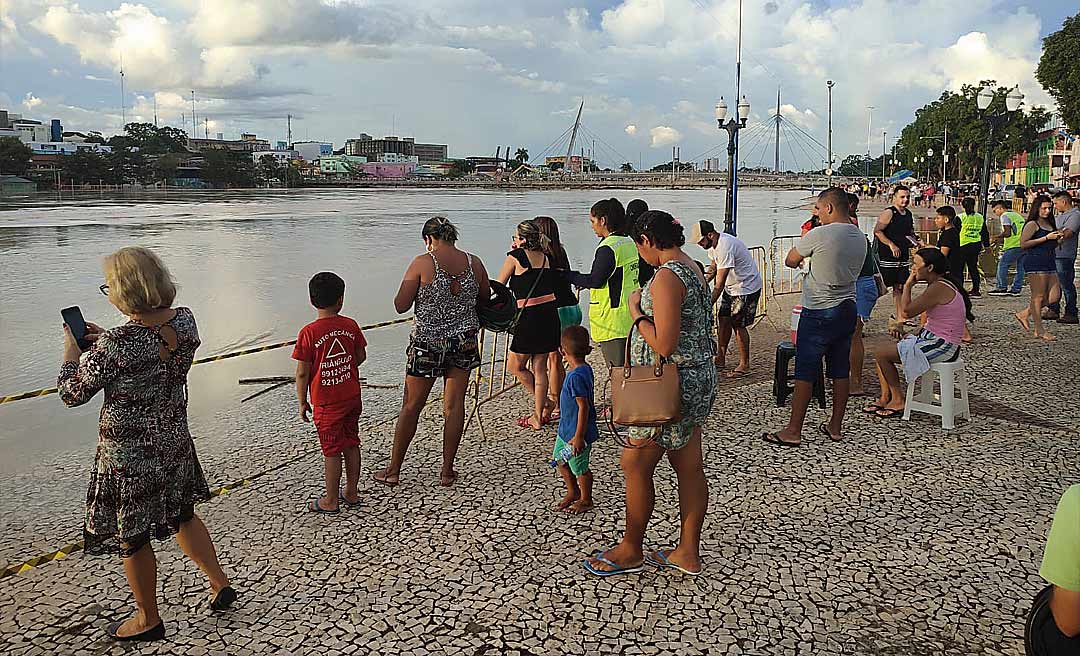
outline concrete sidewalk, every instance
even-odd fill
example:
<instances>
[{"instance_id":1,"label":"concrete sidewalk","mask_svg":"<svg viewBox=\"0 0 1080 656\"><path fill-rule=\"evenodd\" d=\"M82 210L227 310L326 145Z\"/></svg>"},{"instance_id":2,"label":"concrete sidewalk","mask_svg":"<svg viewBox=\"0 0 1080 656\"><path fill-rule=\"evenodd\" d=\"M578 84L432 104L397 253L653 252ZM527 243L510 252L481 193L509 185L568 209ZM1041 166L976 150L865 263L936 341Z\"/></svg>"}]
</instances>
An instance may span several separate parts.
<instances>
[{"instance_id":1,"label":"concrete sidewalk","mask_svg":"<svg viewBox=\"0 0 1080 656\"><path fill-rule=\"evenodd\" d=\"M214 460L207 473L216 482L279 465L281 469L199 507L242 598L229 615L209 615L205 583L172 542L159 545L159 581L169 640L145 647L114 645L102 636L105 623L127 616L132 607L118 560L76 555L0 581L0 651L6 654L572 654L1022 654L1021 633L1028 602L1043 584L1037 575L1044 539L1058 497L1068 485L1080 482L1079 327L1051 325L1060 340L1052 345L1024 338L1010 315L1025 299L982 298L976 302L976 344L965 348L975 419L946 433L928 416L909 421L872 419L850 403L845 442L833 443L814 432L824 415L812 406L801 449L780 449L761 442L761 433L787 422L788 408L776 408L770 393L773 348L789 323L782 303L755 331L755 375L723 383L706 435L706 470L710 483L710 510L704 533L705 574L695 579L657 570L601 581L584 574L581 559L621 537L623 492L617 445L603 440L593 450L598 508L585 516L570 516L551 510L562 490L548 463L554 434L522 431L513 422L527 407L518 391L483 408L489 440L474 430L465 437L457 466L461 479L451 490L438 487L440 417L434 407L426 411L399 487L391 489L363 480L363 506L329 518L302 510L321 485L321 463L314 435L293 420L288 389L246 403L236 423L250 427L228 459ZM677 537L678 511L673 472L663 463L657 473L657 508L647 539L650 547L669 547ZM373 428L363 444L365 474L386 462L390 450L391 425ZM57 507L65 529L42 516L43 533L76 535L81 507ZM884 318L870 327L881 339Z\"/></svg>"}]
</instances>

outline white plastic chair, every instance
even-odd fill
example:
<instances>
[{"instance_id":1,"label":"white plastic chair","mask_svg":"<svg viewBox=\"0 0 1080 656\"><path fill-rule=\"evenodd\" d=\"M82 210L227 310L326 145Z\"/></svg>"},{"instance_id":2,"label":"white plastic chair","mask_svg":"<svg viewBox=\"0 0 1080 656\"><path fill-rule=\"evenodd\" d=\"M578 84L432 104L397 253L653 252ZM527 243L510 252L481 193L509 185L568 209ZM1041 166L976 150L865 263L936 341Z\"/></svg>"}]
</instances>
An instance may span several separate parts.
<instances>
[{"instance_id":1,"label":"white plastic chair","mask_svg":"<svg viewBox=\"0 0 1080 656\"><path fill-rule=\"evenodd\" d=\"M942 417L942 429L949 430L955 428L955 419L958 415L967 421L971 420L967 381L964 360L958 359L952 362L944 362L932 364L930 370L918 378L908 383L904 415L903 420L909 420L912 412L917 411ZM935 377L939 383L940 393L935 394L934 389ZM915 396L915 386L921 381L920 392ZM959 387L960 397L955 396L957 387Z\"/></svg>"}]
</instances>

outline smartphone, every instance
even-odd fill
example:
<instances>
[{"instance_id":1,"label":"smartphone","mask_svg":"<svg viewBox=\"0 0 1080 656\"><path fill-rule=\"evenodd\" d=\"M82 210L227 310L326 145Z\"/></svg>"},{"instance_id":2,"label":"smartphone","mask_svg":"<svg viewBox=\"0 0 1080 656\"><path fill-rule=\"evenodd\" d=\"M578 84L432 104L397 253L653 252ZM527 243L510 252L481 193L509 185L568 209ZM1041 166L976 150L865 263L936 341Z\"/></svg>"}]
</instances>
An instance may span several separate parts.
<instances>
[{"instance_id":1,"label":"smartphone","mask_svg":"<svg viewBox=\"0 0 1080 656\"><path fill-rule=\"evenodd\" d=\"M61 310L61 314L64 322L71 332L81 350L85 351L91 346L91 342L87 341L85 338L88 332L88 328L79 307L73 306Z\"/></svg>"},{"instance_id":2,"label":"smartphone","mask_svg":"<svg viewBox=\"0 0 1080 656\"><path fill-rule=\"evenodd\" d=\"M914 246L918 246L919 245L919 241L917 238L910 235L905 236L909 242Z\"/></svg>"}]
</instances>

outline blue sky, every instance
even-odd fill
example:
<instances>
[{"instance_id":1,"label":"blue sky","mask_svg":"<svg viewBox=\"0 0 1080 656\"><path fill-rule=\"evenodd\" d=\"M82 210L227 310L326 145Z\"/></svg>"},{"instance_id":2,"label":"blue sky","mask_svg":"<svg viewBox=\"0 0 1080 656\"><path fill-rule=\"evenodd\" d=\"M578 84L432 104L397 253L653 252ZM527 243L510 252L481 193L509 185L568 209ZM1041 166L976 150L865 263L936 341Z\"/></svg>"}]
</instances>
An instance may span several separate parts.
<instances>
[{"instance_id":1,"label":"blue sky","mask_svg":"<svg viewBox=\"0 0 1080 656\"><path fill-rule=\"evenodd\" d=\"M598 142L597 157L606 166L640 159L649 165L670 159L671 145L679 145L684 161L714 154L723 141L712 117L714 102L723 94L733 107L736 0L547 0L540 2L469 0L384 1L248 0L81 0L5 0L0 6L0 106L40 119L61 118L68 128L115 132L121 126L119 67L124 60L127 119L152 120L155 97L160 122L180 126L182 113L190 117L189 89L196 89L199 116L211 119L210 132L233 137L247 130L275 140L285 137L285 114L293 114L294 138L343 141L360 133L400 135L449 144L452 156L493 153L498 145L526 146L536 156L568 127L580 98L586 98L585 125ZM785 130L784 159L788 169L821 166L821 150L795 128L825 142L826 79L834 79L834 125L837 154L881 150L912 117L915 109L948 90L989 77L1021 87L1030 105L1050 102L1033 77L1043 35L1058 29L1067 12L1061 1L854 0L849 2L745 0L743 90L752 104L752 125L775 113L776 86L783 87L782 115L794 126Z\"/></svg>"}]
</instances>

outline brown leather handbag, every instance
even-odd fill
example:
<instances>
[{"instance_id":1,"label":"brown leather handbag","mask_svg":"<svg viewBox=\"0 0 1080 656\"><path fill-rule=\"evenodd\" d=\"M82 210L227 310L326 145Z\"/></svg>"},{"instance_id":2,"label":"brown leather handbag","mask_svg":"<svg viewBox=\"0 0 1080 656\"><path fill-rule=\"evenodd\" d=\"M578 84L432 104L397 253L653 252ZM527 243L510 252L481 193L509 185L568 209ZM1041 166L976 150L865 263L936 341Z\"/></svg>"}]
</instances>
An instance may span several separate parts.
<instances>
[{"instance_id":1,"label":"brown leather handbag","mask_svg":"<svg viewBox=\"0 0 1080 656\"><path fill-rule=\"evenodd\" d=\"M624 426L647 427L658 427L681 420L681 392L677 366L660 358L655 366L630 366L630 336L641 321L653 321L648 317L640 317L634 324L627 338L625 350L625 366L612 368L610 378L613 424Z\"/></svg>"}]
</instances>

